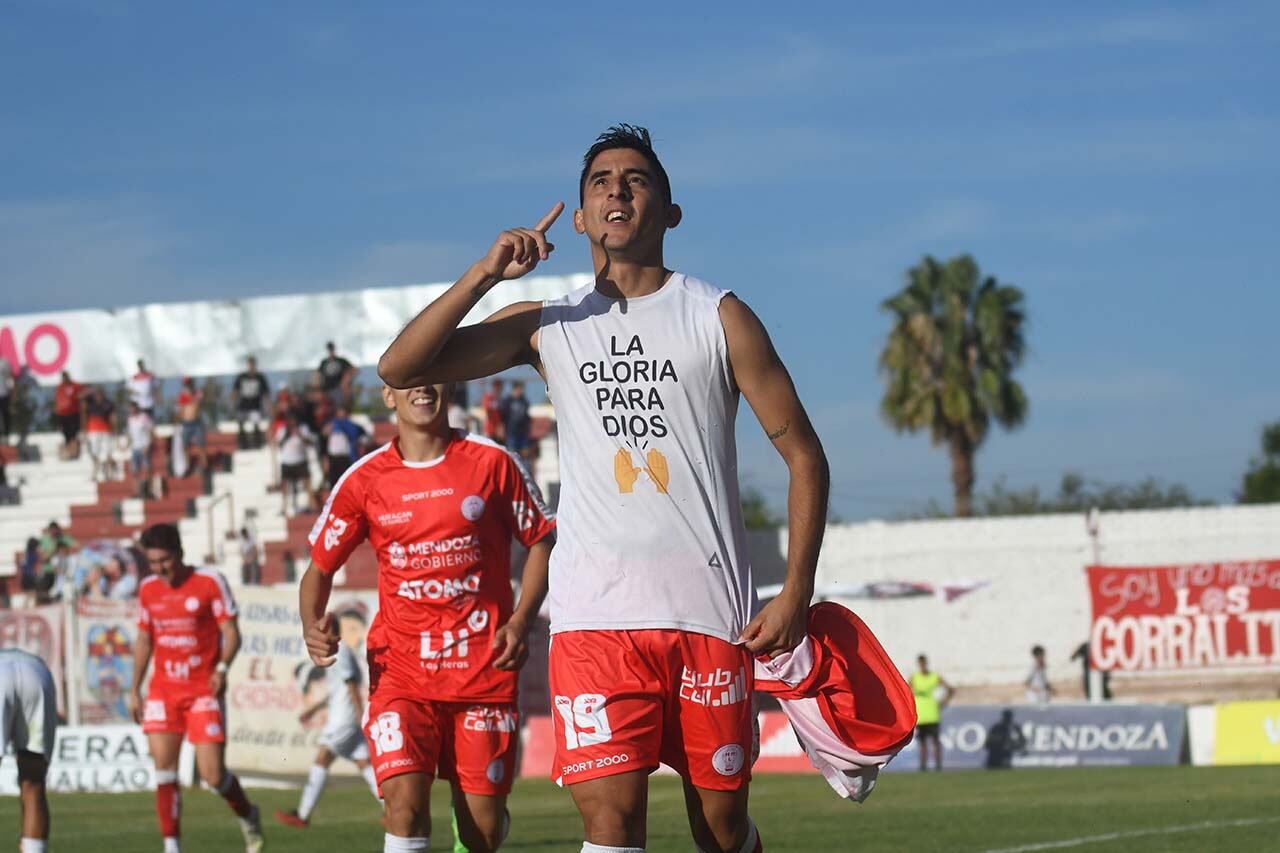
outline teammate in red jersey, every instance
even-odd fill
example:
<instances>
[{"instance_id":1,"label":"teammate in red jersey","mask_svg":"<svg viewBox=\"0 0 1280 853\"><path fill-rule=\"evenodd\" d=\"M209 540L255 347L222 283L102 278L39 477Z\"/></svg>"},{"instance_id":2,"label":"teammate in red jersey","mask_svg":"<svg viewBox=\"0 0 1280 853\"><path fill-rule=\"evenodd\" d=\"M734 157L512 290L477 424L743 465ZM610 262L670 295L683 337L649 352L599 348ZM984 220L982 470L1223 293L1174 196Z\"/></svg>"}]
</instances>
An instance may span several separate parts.
<instances>
[{"instance_id":1,"label":"teammate in red jersey","mask_svg":"<svg viewBox=\"0 0 1280 853\"><path fill-rule=\"evenodd\" d=\"M300 606L308 652L320 667L332 664L339 640L334 615L325 613L334 573L366 538L379 555L379 610L367 638L371 688L365 730L386 809L384 851L424 851L430 844L429 785L436 775L451 781L459 838L471 852L497 849L506 832L505 803L512 784L518 740L517 671L527 658L527 631L546 593L548 562L556 525L519 459L491 440L451 429L446 418L451 386L432 385L402 390L383 389L384 402L397 413L398 438L357 462L340 478L311 533L312 561L300 585ZM510 581L511 537L528 547L519 606L514 608Z\"/></svg>"},{"instance_id":2,"label":"teammate in red jersey","mask_svg":"<svg viewBox=\"0 0 1280 853\"><path fill-rule=\"evenodd\" d=\"M258 807L249 802L236 776L225 768L225 694L228 670L240 646L236 606L224 577L216 571L186 565L179 532L174 524L156 524L144 531L140 541L153 574L139 588L140 617L134 655L134 678L127 704L135 720L142 723L155 764L157 813L166 853L179 853L181 799L177 777L179 753L184 736L195 746L197 766L202 780L225 799L239 819L248 853L258 853L264 846ZM154 666L144 705L140 688L154 652Z\"/></svg>"}]
</instances>

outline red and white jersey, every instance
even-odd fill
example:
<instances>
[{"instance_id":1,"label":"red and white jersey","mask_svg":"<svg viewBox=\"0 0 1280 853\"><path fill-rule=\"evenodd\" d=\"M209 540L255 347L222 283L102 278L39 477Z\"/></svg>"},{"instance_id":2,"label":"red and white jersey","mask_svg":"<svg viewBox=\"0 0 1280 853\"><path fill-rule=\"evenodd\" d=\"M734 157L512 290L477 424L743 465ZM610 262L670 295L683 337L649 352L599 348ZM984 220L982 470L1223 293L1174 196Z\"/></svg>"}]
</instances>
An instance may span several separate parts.
<instances>
[{"instance_id":1,"label":"red and white jersey","mask_svg":"<svg viewBox=\"0 0 1280 853\"><path fill-rule=\"evenodd\" d=\"M441 457L424 463L403 460L396 440L361 458L337 483L310 534L312 562L323 572L335 572L366 538L376 551L379 568L379 610L366 640L371 656L371 686L376 689L373 667L384 649L399 682L410 681L419 698L441 701L512 701L515 697L517 674L492 668L493 633L510 618L513 606L510 572L512 536L529 548L556 527L538 489L517 457L490 440L458 431Z\"/></svg>"},{"instance_id":2,"label":"red and white jersey","mask_svg":"<svg viewBox=\"0 0 1280 853\"><path fill-rule=\"evenodd\" d=\"M209 679L219 659L221 647L221 624L237 615L237 608L226 579L213 569L197 568L176 588L156 574L146 578L139 587L140 613L138 627L151 635L154 658L150 692L160 691L171 694L207 692Z\"/></svg>"}]
</instances>

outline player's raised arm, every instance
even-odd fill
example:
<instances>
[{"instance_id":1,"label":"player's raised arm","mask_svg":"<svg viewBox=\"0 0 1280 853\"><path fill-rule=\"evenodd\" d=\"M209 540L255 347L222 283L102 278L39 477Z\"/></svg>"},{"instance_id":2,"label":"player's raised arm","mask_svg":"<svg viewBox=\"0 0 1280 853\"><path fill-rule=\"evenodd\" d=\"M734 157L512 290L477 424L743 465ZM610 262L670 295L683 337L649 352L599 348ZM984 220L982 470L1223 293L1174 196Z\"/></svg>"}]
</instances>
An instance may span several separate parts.
<instances>
[{"instance_id":1,"label":"player's raised arm","mask_svg":"<svg viewBox=\"0 0 1280 853\"><path fill-rule=\"evenodd\" d=\"M554 248L545 235L565 207L558 201L533 228L511 228L500 233L484 257L474 263L452 287L429 305L404 328L379 360L378 371L382 380L395 389L479 378L534 359L532 340L538 321L537 303L520 302L496 312L480 324L457 328L467 314L490 289L503 280L520 278L533 270L540 261L547 259Z\"/></svg>"},{"instance_id":2,"label":"player's raised arm","mask_svg":"<svg viewBox=\"0 0 1280 853\"><path fill-rule=\"evenodd\" d=\"M829 486L829 469L821 443L799 399L793 383L759 318L741 301L731 295L720 301L720 312L734 380L789 469L787 570L782 591L751 621L740 638L753 654L771 656L794 648L805 636L805 621L813 590L817 560L825 528Z\"/></svg>"}]
</instances>

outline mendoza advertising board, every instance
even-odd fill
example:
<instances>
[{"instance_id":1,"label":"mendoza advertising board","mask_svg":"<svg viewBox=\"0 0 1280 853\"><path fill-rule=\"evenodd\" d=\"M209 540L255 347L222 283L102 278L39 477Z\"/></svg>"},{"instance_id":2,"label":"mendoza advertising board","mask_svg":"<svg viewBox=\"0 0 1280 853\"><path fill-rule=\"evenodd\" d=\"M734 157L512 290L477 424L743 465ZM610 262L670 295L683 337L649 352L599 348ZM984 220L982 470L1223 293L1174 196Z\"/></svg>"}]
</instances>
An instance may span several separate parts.
<instances>
[{"instance_id":1,"label":"mendoza advertising board","mask_svg":"<svg viewBox=\"0 0 1280 853\"><path fill-rule=\"evenodd\" d=\"M27 367L40 385L56 385L63 370L81 382L123 381L134 375L139 357L159 376L199 376L235 374L242 370L246 356L255 354L259 368L268 371L314 369L322 357L324 342L333 340L338 353L358 365L373 365L407 321L446 290L449 284L430 284L216 301L153 304L112 309L72 311L0 316L0 354L17 366ZM497 286L483 297L464 321L471 324L516 301L556 298L593 280L589 274L565 276L537 276Z\"/></svg>"},{"instance_id":2,"label":"mendoza advertising board","mask_svg":"<svg viewBox=\"0 0 1280 853\"><path fill-rule=\"evenodd\" d=\"M154 765L149 755L146 737L137 725L59 727L46 781L48 790L55 792L123 793L151 790L155 788ZM17 795L16 763L10 759L0 763L0 795ZM188 773L195 753L185 749L179 763Z\"/></svg>"},{"instance_id":3,"label":"mendoza advertising board","mask_svg":"<svg viewBox=\"0 0 1280 853\"><path fill-rule=\"evenodd\" d=\"M227 694L228 764L238 770L280 773L304 774L313 764L326 719L323 708L302 721L303 711L325 703L324 671L312 668L303 641L296 588L279 587L250 587L237 590L238 622L242 639L241 649L229 672ZM335 590L328 609L342 616L339 623L344 642L361 649L366 627L376 609L376 593L351 593ZM347 774L356 769L348 762L336 762L332 771Z\"/></svg>"},{"instance_id":4,"label":"mendoza advertising board","mask_svg":"<svg viewBox=\"0 0 1280 853\"><path fill-rule=\"evenodd\" d=\"M951 705L943 711L940 732L944 769L1174 765L1180 762L1185 731L1185 708L1173 705L1063 705L1039 706ZM913 740L887 768L892 771L919 770L918 742Z\"/></svg>"},{"instance_id":5,"label":"mendoza advertising board","mask_svg":"<svg viewBox=\"0 0 1280 853\"><path fill-rule=\"evenodd\" d=\"M1147 567L1089 566L1087 571L1092 603L1090 657L1094 668L1125 671L1227 667L1259 667L1280 665L1280 560L1247 561Z\"/></svg>"}]
</instances>

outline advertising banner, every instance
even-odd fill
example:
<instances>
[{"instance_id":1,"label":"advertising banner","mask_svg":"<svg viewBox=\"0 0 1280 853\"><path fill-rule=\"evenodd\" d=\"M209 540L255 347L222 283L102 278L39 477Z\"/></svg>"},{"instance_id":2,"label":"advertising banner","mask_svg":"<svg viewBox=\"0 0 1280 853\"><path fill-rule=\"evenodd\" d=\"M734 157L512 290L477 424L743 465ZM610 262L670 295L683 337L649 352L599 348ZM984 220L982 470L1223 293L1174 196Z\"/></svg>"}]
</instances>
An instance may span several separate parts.
<instances>
[{"instance_id":1,"label":"advertising banner","mask_svg":"<svg viewBox=\"0 0 1280 853\"><path fill-rule=\"evenodd\" d=\"M78 382L123 381L134 375L139 357L159 376L200 376L236 374L243 369L246 355L255 354L260 369L273 372L315 368L323 356L323 343L332 340L338 353L358 365L373 365L406 322L447 289L448 283L250 298L239 300L153 304L106 310L91 310L0 316L0 353L14 365L27 367L41 385L56 385L64 369ZM590 274L566 276L537 276L499 285L483 297L464 321L470 324L515 301L556 298L592 280Z\"/></svg>"},{"instance_id":2,"label":"advertising banner","mask_svg":"<svg viewBox=\"0 0 1280 853\"><path fill-rule=\"evenodd\" d=\"M137 631L138 607L136 600L121 601L80 599L76 603L76 650L68 658L78 670L72 675L80 680L78 693L80 722L86 724L133 723L127 709L127 694L132 684L134 643Z\"/></svg>"},{"instance_id":3,"label":"advertising banner","mask_svg":"<svg viewBox=\"0 0 1280 853\"><path fill-rule=\"evenodd\" d=\"M1280 701L1252 701L1217 704L1214 746L1214 764L1223 765L1254 764L1280 764Z\"/></svg>"},{"instance_id":4,"label":"advertising banner","mask_svg":"<svg viewBox=\"0 0 1280 853\"><path fill-rule=\"evenodd\" d=\"M1092 603L1090 658L1095 669L1128 671L1225 667L1259 667L1280 665L1280 559L1150 567L1089 566L1087 571Z\"/></svg>"},{"instance_id":5,"label":"advertising banner","mask_svg":"<svg viewBox=\"0 0 1280 853\"><path fill-rule=\"evenodd\" d=\"M58 713L66 716L66 699L63 667L64 651L64 616L62 605L54 604L19 610L0 610L0 648L14 648L22 650L41 658L50 668L57 691Z\"/></svg>"},{"instance_id":6,"label":"advertising banner","mask_svg":"<svg viewBox=\"0 0 1280 853\"><path fill-rule=\"evenodd\" d=\"M325 702L324 671L312 668L303 643L296 589L284 587L248 587L236 591L242 647L229 673L227 695L228 764L237 770L304 775L313 763L327 717L323 709L308 716L306 723L299 720L305 710ZM339 623L344 641L361 650L356 655L363 665L363 639L368 621L376 610L376 592L351 593L335 589L329 610L343 615ZM354 773L355 766L340 760L331 769L337 773Z\"/></svg>"},{"instance_id":7,"label":"advertising banner","mask_svg":"<svg viewBox=\"0 0 1280 853\"><path fill-rule=\"evenodd\" d=\"M1180 761L1185 731L1185 708L1171 705L1063 705L1039 706L953 705L943 711L940 733L944 769L1158 765L1177 765ZM889 771L919 770L918 741L911 742L888 767Z\"/></svg>"},{"instance_id":8,"label":"advertising banner","mask_svg":"<svg viewBox=\"0 0 1280 853\"><path fill-rule=\"evenodd\" d=\"M154 767L148 752L147 739L137 725L115 725L107 726L59 727L47 779L48 790L54 792L122 793L150 790L155 788ZM0 764L0 794L15 796L18 792L15 761L7 760ZM188 750L180 763L190 767L194 753Z\"/></svg>"}]
</instances>

